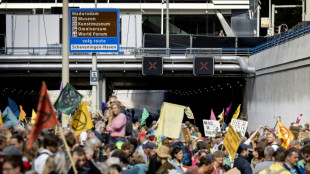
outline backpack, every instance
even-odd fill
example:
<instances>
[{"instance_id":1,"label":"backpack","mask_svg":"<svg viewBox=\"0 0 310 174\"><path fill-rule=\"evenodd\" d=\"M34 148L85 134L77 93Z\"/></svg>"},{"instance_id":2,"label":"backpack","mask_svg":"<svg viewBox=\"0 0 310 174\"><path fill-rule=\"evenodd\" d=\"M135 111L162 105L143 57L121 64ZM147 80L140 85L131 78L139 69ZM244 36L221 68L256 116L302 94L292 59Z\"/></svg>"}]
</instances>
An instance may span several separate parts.
<instances>
[{"instance_id":1,"label":"backpack","mask_svg":"<svg viewBox=\"0 0 310 174\"><path fill-rule=\"evenodd\" d=\"M125 136L131 136L132 134L133 129L132 126L132 118L128 116L126 116L126 123Z\"/></svg>"}]
</instances>

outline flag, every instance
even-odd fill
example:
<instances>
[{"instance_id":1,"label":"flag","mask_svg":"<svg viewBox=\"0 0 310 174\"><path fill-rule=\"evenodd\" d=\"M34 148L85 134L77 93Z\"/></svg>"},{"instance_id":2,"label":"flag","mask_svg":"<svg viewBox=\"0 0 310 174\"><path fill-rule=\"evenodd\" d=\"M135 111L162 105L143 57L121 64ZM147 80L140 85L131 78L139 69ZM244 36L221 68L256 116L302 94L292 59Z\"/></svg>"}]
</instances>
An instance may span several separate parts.
<instances>
[{"instance_id":1,"label":"flag","mask_svg":"<svg viewBox=\"0 0 310 174\"><path fill-rule=\"evenodd\" d=\"M79 107L77 111L74 115L70 123L71 127L75 132L75 136L79 135L81 132L86 131L94 127L92 120L90 116L86 105L84 101L80 107Z\"/></svg>"},{"instance_id":2,"label":"flag","mask_svg":"<svg viewBox=\"0 0 310 174\"><path fill-rule=\"evenodd\" d=\"M141 122L141 126L145 124L146 122L147 117L148 118L150 114L148 112L144 107L143 110Z\"/></svg>"},{"instance_id":3,"label":"flag","mask_svg":"<svg viewBox=\"0 0 310 174\"><path fill-rule=\"evenodd\" d=\"M19 118L20 112L17 105L16 104L13 100L8 97L8 103L11 110L14 114L17 119Z\"/></svg>"},{"instance_id":4,"label":"flag","mask_svg":"<svg viewBox=\"0 0 310 174\"><path fill-rule=\"evenodd\" d=\"M281 139L281 146L285 148L287 148L292 140L294 139L294 136L292 132L284 126L280 120L278 118L278 138Z\"/></svg>"},{"instance_id":5,"label":"flag","mask_svg":"<svg viewBox=\"0 0 310 174\"><path fill-rule=\"evenodd\" d=\"M33 108L32 110L32 114L31 121L29 121L33 124L35 124L35 120L37 116L35 111L34 110Z\"/></svg>"},{"instance_id":6,"label":"flag","mask_svg":"<svg viewBox=\"0 0 310 174\"><path fill-rule=\"evenodd\" d=\"M231 103L226 109L226 111L224 115L227 116L228 115L232 105L232 101Z\"/></svg>"},{"instance_id":7,"label":"flag","mask_svg":"<svg viewBox=\"0 0 310 174\"><path fill-rule=\"evenodd\" d=\"M61 93L63 89L63 84L61 80L60 87L60 93Z\"/></svg>"},{"instance_id":8,"label":"flag","mask_svg":"<svg viewBox=\"0 0 310 174\"><path fill-rule=\"evenodd\" d=\"M240 115L240 109L241 105L240 103L234 114L232 118L237 119L238 119L239 113Z\"/></svg>"},{"instance_id":9,"label":"flag","mask_svg":"<svg viewBox=\"0 0 310 174\"><path fill-rule=\"evenodd\" d=\"M19 120L17 121L23 121L25 119L26 115L26 114L22 108L21 104L20 106L20 111Z\"/></svg>"},{"instance_id":10,"label":"flag","mask_svg":"<svg viewBox=\"0 0 310 174\"><path fill-rule=\"evenodd\" d=\"M304 114L300 114L297 118L296 122L298 125L300 121L303 115Z\"/></svg>"},{"instance_id":11,"label":"flag","mask_svg":"<svg viewBox=\"0 0 310 174\"><path fill-rule=\"evenodd\" d=\"M158 128L155 133L156 136L165 136L171 138L179 138L183 119L185 106L164 102L161 108L160 116L158 122Z\"/></svg>"},{"instance_id":12,"label":"flag","mask_svg":"<svg viewBox=\"0 0 310 174\"><path fill-rule=\"evenodd\" d=\"M220 124L221 125L225 124L224 123L224 108L222 112L219 116L218 114L218 116Z\"/></svg>"},{"instance_id":13,"label":"flag","mask_svg":"<svg viewBox=\"0 0 310 174\"><path fill-rule=\"evenodd\" d=\"M42 82L42 86L40 92L39 100L37 108L37 116L35 119L35 123L31 130L30 137L27 146L28 149L30 149L33 143L37 137L40 131L45 128L50 128L53 126L59 126L59 123L56 117L56 113L54 109L52 104L51 104L49 96L47 92L47 87L45 83L46 82Z\"/></svg>"},{"instance_id":14,"label":"flag","mask_svg":"<svg viewBox=\"0 0 310 174\"><path fill-rule=\"evenodd\" d=\"M68 83L67 84L60 94L54 105L55 108L63 113L67 114L68 115L74 112L77 107L81 101L82 99L82 95L72 86Z\"/></svg>"},{"instance_id":15,"label":"flag","mask_svg":"<svg viewBox=\"0 0 310 174\"><path fill-rule=\"evenodd\" d=\"M216 120L215 114L214 113L212 108L211 111L210 120Z\"/></svg>"},{"instance_id":16,"label":"flag","mask_svg":"<svg viewBox=\"0 0 310 174\"><path fill-rule=\"evenodd\" d=\"M188 107L185 108L185 113L188 119L194 119L194 116L190 108Z\"/></svg>"},{"instance_id":17,"label":"flag","mask_svg":"<svg viewBox=\"0 0 310 174\"><path fill-rule=\"evenodd\" d=\"M6 108L2 114L3 118L2 119L3 123L7 125L8 128L12 128L13 127L17 124L19 124L19 123L14 114L11 110L9 106L7 107Z\"/></svg>"}]
</instances>

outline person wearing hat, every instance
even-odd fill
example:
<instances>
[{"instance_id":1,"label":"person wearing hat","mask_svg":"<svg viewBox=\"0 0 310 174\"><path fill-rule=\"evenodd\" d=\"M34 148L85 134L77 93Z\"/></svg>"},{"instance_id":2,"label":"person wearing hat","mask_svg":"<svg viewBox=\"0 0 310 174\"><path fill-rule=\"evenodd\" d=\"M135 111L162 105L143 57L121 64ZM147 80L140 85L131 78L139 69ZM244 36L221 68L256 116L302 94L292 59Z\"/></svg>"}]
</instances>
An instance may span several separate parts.
<instances>
[{"instance_id":1,"label":"person wearing hat","mask_svg":"<svg viewBox=\"0 0 310 174\"><path fill-rule=\"evenodd\" d=\"M156 144L149 142L147 142L143 147L144 150L148 156L149 160L148 165L148 169L147 174L155 174L158 169L159 169L161 165L160 161L158 161L156 152L155 150L157 146L156 145Z\"/></svg>"},{"instance_id":2,"label":"person wearing hat","mask_svg":"<svg viewBox=\"0 0 310 174\"><path fill-rule=\"evenodd\" d=\"M166 171L169 171L176 168L168 161L168 158L171 158L171 156L169 152L170 151L169 147L168 147L164 145L161 146L161 147L155 150L156 153L158 157L160 162L161 162L161 166L160 167L156 172L156 174L159 174Z\"/></svg>"},{"instance_id":3,"label":"person wearing hat","mask_svg":"<svg viewBox=\"0 0 310 174\"><path fill-rule=\"evenodd\" d=\"M218 152L218 147L222 144L223 144L222 132L221 134L221 132L217 132L215 136L215 142L214 146L212 150L212 153L216 152L217 150Z\"/></svg>"},{"instance_id":4,"label":"person wearing hat","mask_svg":"<svg viewBox=\"0 0 310 174\"><path fill-rule=\"evenodd\" d=\"M306 145L310 145L310 138L306 138L303 140L304 146L305 147Z\"/></svg>"},{"instance_id":5,"label":"person wearing hat","mask_svg":"<svg viewBox=\"0 0 310 174\"><path fill-rule=\"evenodd\" d=\"M145 159L145 163L147 163L147 156L144 151L143 149L143 145L147 143L148 141L146 137L146 133L142 132L141 131L138 135L137 139L140 143L140 145L136 148L135 152L140 152L143 156L144 161Z\"/></svg>"},{"instance_id":6,"label":"person wearing hat","mask_svg":"<svg viewBox=\"0 0 310 174\"><path fill-rule=\"evenodd\" d=\"M249 146L245 144L240 144L238 149L237 152L239 154L237 159L236 159L234 163L234 167L236 167L241 173L242 174L252 174L252 170L250 164L247 159L247 158L249 154Z\"/></svg>"}]
</instances>

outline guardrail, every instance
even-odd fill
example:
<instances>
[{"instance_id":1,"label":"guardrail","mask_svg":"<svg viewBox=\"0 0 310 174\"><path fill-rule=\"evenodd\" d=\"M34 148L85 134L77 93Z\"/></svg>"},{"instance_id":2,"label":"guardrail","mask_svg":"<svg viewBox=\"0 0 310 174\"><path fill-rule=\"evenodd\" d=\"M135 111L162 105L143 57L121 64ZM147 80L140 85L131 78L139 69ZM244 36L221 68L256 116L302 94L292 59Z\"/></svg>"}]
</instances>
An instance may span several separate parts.
<instances>
[{"instance_id":1,"label":"guardrail","mask_svg":"<svg viewBox=\"0 0 310 174\"><path fill-rule=\"evenodd\" d=\"M254 47L253 50L252 54L256 54L267 49L271 48L275 46L277 46L295 39L301 37L310 33L310 25L306 25L302 27L291 32L286 33L283 35L281 35L267 42L257 46L258 47Z\"/></svg>"}]
</instances>

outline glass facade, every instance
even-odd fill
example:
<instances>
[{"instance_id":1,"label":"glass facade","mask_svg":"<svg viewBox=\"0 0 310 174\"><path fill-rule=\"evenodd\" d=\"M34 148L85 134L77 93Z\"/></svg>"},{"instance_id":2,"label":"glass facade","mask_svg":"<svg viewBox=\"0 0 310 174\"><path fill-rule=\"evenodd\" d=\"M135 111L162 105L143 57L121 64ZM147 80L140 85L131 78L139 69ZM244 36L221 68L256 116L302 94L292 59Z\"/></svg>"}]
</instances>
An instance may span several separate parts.
<instances>
[{"instance_id":1,"label":"glass facade","mask_svg":"<svg viewBox=\"0 0 310 174\"><path fill-rule=\"evenodd\" d=\"M170 34L193 34L198 35L217 36L222 28L222 26L217 16L215 15L170 15L170 29L169 27ZM142 29L143 29L143 33L159 33L160 35L161 29L161 16L159 15L143 15L142 20L143 20L143 24ZM226 21L230 24L230 22L231 18L229 14L225 16ZM164 19L164 34L165 32L165 26L166 22ZM164 18L165 20L165 15Z\"/></svg>"}]
</instances>

